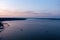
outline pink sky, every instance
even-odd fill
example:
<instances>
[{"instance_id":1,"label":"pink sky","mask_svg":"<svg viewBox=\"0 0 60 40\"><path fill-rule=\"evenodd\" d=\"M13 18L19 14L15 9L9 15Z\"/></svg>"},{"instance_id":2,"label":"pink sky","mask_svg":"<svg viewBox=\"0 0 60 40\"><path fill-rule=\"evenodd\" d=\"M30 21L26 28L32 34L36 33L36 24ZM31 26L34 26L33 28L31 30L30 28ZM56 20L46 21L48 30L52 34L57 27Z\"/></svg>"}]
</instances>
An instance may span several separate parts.
<instances>
[{"instance_id":1,"label":"pink sky","mask_svg":"<svg viewBox=\"0 0 60 40\"><path fill-rule=\"evenodd\" d=\"M56 16L60 16L60 13L56 11L55 12L53 11L49 12L51 11L38 11L40 12L36 11L26 11L14 10L1 10L0 8L0 17L49 17Z\"/></svg>"}]
</instances>

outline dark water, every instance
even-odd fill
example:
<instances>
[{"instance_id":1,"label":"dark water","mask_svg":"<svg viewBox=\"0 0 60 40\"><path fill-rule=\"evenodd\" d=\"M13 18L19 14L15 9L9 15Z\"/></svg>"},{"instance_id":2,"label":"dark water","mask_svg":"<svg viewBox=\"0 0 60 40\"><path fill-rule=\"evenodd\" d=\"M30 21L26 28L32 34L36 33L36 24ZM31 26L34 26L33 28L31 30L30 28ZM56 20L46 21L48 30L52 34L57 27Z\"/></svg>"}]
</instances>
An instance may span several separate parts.
<instances>
[{"instance_id":1,"label":"dark water","mask_svg":"<svg viewBox=\"0 0 60 40\"><path fill-rule=\"evenodd\" d=\"M60 40L60 20L41 20L33 19L29 19L27 20L21 21L23 20L19 21L6 21L3 23L7 23L11 26L8 27L4 27L6 28L1 32L0 33L0 40Z\"/></svg>"}]
</instances>

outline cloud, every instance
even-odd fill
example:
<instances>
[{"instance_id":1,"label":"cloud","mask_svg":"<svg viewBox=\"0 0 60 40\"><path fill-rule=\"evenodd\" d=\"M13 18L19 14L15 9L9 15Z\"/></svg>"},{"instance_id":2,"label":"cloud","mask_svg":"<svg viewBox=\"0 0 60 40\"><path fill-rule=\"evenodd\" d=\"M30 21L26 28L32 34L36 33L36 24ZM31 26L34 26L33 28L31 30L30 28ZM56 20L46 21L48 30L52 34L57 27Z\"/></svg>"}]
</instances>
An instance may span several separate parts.
<instances>
[{"instance_id":1,"label":"cloud","mask_svg":"<svg viewBox=\"0 0 60 40\"><path fill-rule=\"evenodd\" d=\"M49 11L45 12L44 11L42 12L30 11L24 11L12 10L0 10L0 17L4 17L2 16L7 17L35 17L39 18L44 17L60 17L60 12L55 11L53 12L47 12Z\"/></svg>"}]
</instances>

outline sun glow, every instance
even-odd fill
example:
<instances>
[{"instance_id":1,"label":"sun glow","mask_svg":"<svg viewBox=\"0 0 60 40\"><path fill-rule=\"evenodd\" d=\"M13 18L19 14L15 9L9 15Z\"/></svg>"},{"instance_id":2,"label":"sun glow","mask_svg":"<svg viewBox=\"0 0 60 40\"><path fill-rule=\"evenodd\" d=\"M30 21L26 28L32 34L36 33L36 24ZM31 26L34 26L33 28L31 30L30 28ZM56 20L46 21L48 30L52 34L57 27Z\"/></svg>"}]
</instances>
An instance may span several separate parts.
<instances>
[{"instance_id":1,"label":"sun glow","mask_svg":"<svg viewBox=\"0 0 60 40\"><path fill-rule=\"evenodd\" d=\"M4 17L2 16L6 17L5 16L11 17L9 16L23 16L27 14L22 14L22 12L20 12L16 11L9 6L6 2L2 1L0 3L0 17ZM11 9L10 10L10 8L11 8Z\"/></svg>"}]
</instances>

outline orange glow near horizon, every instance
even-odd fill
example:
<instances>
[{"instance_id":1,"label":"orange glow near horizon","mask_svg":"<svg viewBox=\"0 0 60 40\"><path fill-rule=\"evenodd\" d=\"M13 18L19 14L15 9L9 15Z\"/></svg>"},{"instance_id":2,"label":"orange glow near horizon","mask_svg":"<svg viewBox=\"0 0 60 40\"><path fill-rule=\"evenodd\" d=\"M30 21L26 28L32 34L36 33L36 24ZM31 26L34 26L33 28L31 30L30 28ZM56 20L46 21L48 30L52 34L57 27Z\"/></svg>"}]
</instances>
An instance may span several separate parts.
<instances>
[{"instance_id":1,"label":"orange glow near horizon","mask_svg":"<svg viewBox=\"0 0 60 40\"><path fill-rule=\"evenodd\" d=\"M43 13L39 13L28 11L22 11L22 12L18 10L0 10L0 17L35 17L44 16L42 17L47 16L47 14ZM50 15L48 15L48 16L49 16Z\"/></svg>"},{"instance_id":2,"label":"orange glow near horizon","mask_svg":"<svg viewBox=\"0 0 60 40\"><path fill-rule=\"evenodd\" d=\"M23 12L14 11L4 10L0 10L0 17L25 17L29 15Z\"/></svg>"}]
</instances>

